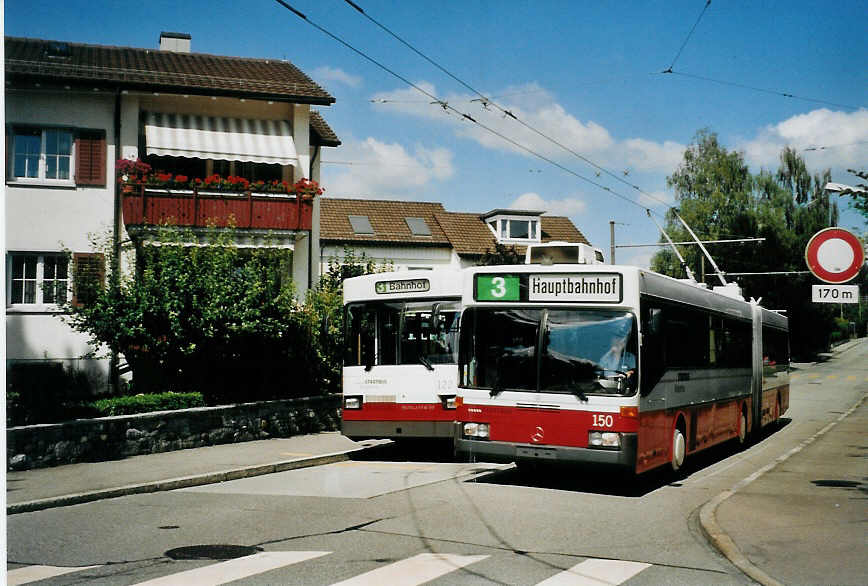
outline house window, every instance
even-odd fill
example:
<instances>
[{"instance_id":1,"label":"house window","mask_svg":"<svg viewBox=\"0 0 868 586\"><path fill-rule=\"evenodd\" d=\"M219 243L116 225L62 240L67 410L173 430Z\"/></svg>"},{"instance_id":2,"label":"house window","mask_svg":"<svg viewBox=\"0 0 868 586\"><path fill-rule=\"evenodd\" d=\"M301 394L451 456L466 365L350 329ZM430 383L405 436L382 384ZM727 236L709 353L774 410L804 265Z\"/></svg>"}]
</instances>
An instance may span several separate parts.
<instances>
[{"instance_id":1,"label":"house window","mask_svg":"<svg viewBox=\"0 0 868 586\"><path fill-rule=\"evenodd\" d=\"M12 168L13 176L17 179L30 179L46 181L71 181L72 177L73 149L73 134L70 130L58 129L19 128L14 131L13 140L13 163Z\"/></svg>"},{"instance_id":2,"label":"house window","mask_svg":"<svg viewBox=\"0 0 868 586\"><path fill-rule=\"evenodd\" d=\"M10 279L8 283L9 287L8 302L13 305L31 305L64 304L69 298L69 263L67 255L62 253L9 253L9 271Z\"/></svg>"},{"instance_id":3,"label":"house window","mask_svg":"<svg viewBox=\"0 0 868 586\"><path fill-rule=\"evenodd\" d=\"M29 126L19 126L13 128L7 135L7 177L12 182L54 185L97 185L104 186L106 182L106 143L104 130L78 130L59 128L44 128Z\"/></svg>"},{"instance_id":4,"label":"house window","mask_svg":"<svg viewBox=\"0 0 868 586\"><path fill-rule=\"evenodd\" d=\"M488 221L489 226L497 237L499 241L532 241L537 242L540 240L539 227L539 222L537 219L517 218L505 218L501 217Z\"/></svg>"}]
</instances>

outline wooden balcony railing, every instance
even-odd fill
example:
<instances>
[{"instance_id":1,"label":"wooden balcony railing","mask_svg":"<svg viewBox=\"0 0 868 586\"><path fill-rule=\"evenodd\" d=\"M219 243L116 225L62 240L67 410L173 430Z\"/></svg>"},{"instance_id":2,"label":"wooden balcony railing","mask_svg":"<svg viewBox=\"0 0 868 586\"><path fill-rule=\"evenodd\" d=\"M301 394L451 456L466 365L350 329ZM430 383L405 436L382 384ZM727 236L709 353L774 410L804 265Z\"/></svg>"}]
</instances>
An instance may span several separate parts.
<instances>
[{"instance_id":1,"label":"wooden balcony railing","mask_svg":"<svg viewBox=\"0 0 868 586\"><path fill-rule=\"evenodd\" d=\"M206 227L210 226L225 227L231 224L237 229L278 230L310 230L312 225L313 199L309 197L278 193L238 192L215 192L196 189L181 191L147 187L143 185L127 186L121 185L123 218L126 227L168 224L183 227Z\"/></svg>"}]
</instances>

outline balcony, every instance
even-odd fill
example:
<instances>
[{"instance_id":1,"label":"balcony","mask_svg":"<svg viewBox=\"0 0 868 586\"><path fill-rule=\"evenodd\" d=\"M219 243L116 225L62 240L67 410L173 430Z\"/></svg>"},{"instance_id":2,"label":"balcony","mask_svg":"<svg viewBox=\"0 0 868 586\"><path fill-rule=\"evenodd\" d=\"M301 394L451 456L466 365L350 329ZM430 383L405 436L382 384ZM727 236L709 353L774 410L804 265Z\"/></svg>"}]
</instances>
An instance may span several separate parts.
<instances>
[{"instance_id":1,"label":"balcony","mask_svg":"<svg viewBox=\"0 0 868 586\"><path fill-rule=\"evenodd\" d=\"M243 191L211 191L203 189L175 190L149 187L145 185L121 185L123 220L128 231L164 224L190 228L223 227L231 225L241 231L247 230L284 232L309 231L312 225L313 197L307 195Z\"/></svg>"}]
</instances>

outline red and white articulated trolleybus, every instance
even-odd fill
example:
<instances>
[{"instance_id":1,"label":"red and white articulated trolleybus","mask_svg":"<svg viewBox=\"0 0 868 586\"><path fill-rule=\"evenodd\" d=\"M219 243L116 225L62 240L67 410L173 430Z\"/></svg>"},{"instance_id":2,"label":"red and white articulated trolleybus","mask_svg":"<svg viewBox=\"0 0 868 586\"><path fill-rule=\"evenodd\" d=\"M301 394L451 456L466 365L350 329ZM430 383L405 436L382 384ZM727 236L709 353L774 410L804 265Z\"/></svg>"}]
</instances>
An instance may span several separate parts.
<instances>
[{"instance_id":1,"label":"red and white articulated trolleybus","mask_svg":"<svg viewBox=\"0 0 868 586\"><path fill-rule=\"evenodd\" d=\"M456 269L437 269L379 273L350 278L344 281L345 349L343 373L342 433L351 438L451 438L454 419L457 376L457 347L460 316L461 272Z\"/></svg>"},{"instance_id":2,"label":"red and white articulated trolleybus","mask_svg":"<svg viewBox=\"0 0 868 586\"><path fill-rule=\"evenodd\" d=\"M666 465L679 469L687 456L734 437L744 442L749 433L777 420L788 408L789 386L788 319L744 300L729 287L706 288L634 267L606 265L560 265L477 267L466 270L459 349L459 387L455 442L456 452L463 457L522 462L535 461L611 464L638 473Z\"/></svg>"}]
</instances>

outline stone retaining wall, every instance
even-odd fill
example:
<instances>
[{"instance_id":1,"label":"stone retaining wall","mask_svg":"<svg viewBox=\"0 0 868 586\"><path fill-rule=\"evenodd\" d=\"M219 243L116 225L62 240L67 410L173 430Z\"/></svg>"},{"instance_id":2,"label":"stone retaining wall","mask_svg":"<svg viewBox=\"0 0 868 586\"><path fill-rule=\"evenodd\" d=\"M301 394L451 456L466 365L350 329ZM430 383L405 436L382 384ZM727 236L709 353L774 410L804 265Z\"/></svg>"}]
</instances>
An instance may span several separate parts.
<instances>
[{"instance_id":1,"label":"stone retaining wall","mask_svg":"<svg viewBox=\"0 0 868 586\"><path fill-rule=\"evenodd\" d=\"M7 468L13 470L44 467L80 462L103 461L131 456L212 445L290 436L340 429L340 395L198 408L72 421L62 423L13 427L7 429Z\"/></svg>"}]
</instances>

